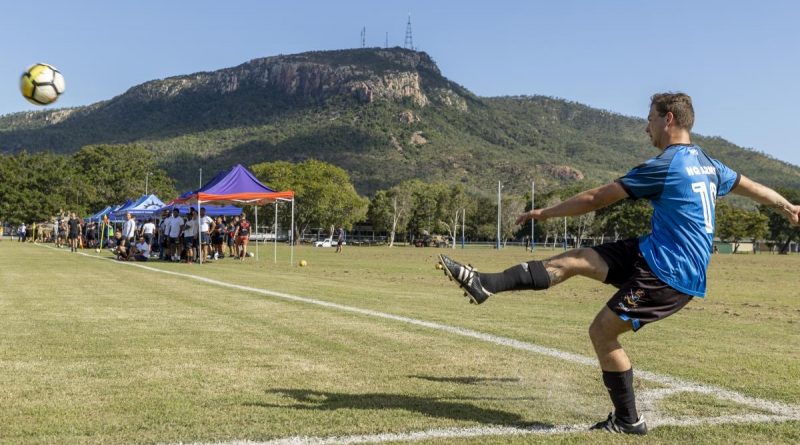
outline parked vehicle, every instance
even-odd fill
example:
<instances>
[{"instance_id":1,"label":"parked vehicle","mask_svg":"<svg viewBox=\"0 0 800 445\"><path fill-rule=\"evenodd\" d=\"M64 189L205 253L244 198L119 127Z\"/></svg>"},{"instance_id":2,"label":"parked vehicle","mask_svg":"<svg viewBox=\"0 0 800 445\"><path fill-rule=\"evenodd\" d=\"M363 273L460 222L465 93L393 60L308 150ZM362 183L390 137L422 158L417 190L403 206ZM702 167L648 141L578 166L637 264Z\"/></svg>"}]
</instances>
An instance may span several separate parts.
<instances>
[{"instance_id":1,"label":"parked vehicle","mask_svg":"<svg viewBox=\"0 0 800 445\"><path fill-rule=\"evenodd\" d=\"M338 243L330 237L319 241L314 242L314 247L335 247ZM343 242L343 246L344 245L348 244L344 241Z\"/></svg>"},{"instance_id":2,"label":"parked vehicle","mask_svg":"<svg viewBox=\"0 0 800 445\"><path fill-rule=\"evenodd\" d=\"M414 242L415 247L438 247L440 248L448 246L448 239L440 235L425 235L421 238L417 238Z\"/></svg>"}]
</instances>

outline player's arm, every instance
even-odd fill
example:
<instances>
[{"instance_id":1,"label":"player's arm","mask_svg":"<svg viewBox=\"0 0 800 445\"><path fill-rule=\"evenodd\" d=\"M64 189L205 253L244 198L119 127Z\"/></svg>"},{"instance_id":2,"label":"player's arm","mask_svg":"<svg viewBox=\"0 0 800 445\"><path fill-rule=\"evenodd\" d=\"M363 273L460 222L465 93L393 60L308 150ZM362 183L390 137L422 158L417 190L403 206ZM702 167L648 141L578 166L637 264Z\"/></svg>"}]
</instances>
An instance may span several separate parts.
<instances>
[{"instance_id":1,"label":"player's arm","mask_svg":"<svg viewBox=\"0 0 800 445\"><path fill-rule=\"evenodd\" d=\"M793 224L800 224L800 206L792 204L781 195L772 189L741 175L737 186L730 192L750 198L763 205L775 208Z\"/></svg>"},{"instance_id":2,"label":"player's arm","mask_svg":"<svg viewBox=\"0 0 800 445\"><path fill-rule=\"evenodd\" d=\"M585 214L608 206L628 197L628 195L624 188L617 182L613 182L608 184L589 190L580 193L566 200L551 207L540 209L535 209L521 214L517 219L517 224L522 224L531 219L542 220L555 217L576 216Z\"/></svg>"}]
</instances>

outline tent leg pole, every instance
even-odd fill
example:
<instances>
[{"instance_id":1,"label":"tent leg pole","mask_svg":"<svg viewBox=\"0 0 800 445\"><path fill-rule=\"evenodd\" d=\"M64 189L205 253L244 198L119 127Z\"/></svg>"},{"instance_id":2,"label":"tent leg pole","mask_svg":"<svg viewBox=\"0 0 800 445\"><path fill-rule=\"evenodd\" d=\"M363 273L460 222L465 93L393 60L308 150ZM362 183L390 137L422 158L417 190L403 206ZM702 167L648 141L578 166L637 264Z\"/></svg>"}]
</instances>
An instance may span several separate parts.
<instances>
[{"instance_id":1,"label":"tent leg pole","mask_svg":"<svg viewBox=\"0 0 800 445\"><path fill-rule=\"evenodd\" d=\"M255 235L258 235L258 207L256 204L255 209L255 229L254 231ZM260 260L259 259L259 245L257 236L255 241L256 247L256 261Z\"/></svg>"},{"instance_id":2,"label":"tent leg pole","mask_svg":"<svg viewBox=\"0 0 800 445\"><path fill-rule=\"evenodd\" d=\"M196 254L200 264L202 264L204 259L202 244L201 222L200 215L200 211L201 201L199 198L199 194L198 192L197 207L197 223L196 230L197 250Z\"/></svg>"},{"instance_id":3,"label":"tent leg pole","mask_svg":"<svg viewBox=\"0 0 800 445\"><path fill-rule=\"evenodd\" d=\"M295 210L294 207L294 198L292 198L291 215L290 239L291 248L290 251L290 266L294 264L293 256L294 252L294 224L295 226L294 215Z\"/></svg>"}]
</instances>

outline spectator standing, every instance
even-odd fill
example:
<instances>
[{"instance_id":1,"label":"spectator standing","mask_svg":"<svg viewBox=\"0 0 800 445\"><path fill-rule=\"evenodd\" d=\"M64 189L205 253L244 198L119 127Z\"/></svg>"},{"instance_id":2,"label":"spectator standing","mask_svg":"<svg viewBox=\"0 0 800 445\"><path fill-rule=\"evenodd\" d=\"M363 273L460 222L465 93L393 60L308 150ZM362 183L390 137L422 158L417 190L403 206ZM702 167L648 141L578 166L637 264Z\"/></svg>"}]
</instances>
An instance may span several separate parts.
<instances>
[{"instance_id":1,"label":"spectator standing","mask_svg":"<svg viewBox=\"0 0 800 445\"><path fill-rule=\"evenodd\" d=\"M77 252L78 246L78 238L80 237L81 229L81 224L76 215L73 211L70 215L70 218L67 223L68 227L68 239L70 247L70 252Z\"/></svg>"},{"instance_id":2,"label":"spectator standing","mask_svg":"<svg viewBox=\"0 0 800 445\"><path fill-rule=\"evenodd\" d=\"M234 258L238 257L238 246L236 252L236 256L234 256L235 239L236 235L236 230L238 226L239 221L239 217L235 216L226 226L226 234L229 257Z\"/></svg>"},{"instance_id":3,"label":"spectator standing","mask_svg":"<svg viewBox=\"0 0 800 445\"><path fill-rule=\"evenodd\" d=\"M126 220L123 226L122 235L125 242L128 247L132 246L135 241L136 233L136 221L130 213L126 213L125 217Z\"/></svg>"},{"instance_id":4,"label":"spectator standing","mask_svg":"<svg viewBox=\"0 0 800 445\"><path fill-rule=\"evenodd\" d=\"M199 255L199 249L195 248L199 247L198 240L198 228L197 213L194 208L190 208L190 211L186 221L183 227L183 246L186 253L186 263L192 262L195 258L195 251L197 251Z\"/></svg>"},{"instance_id":5,"label":"spectator standing","mask_svg":"<svg viewBox=\"0 0 800 445\"><path fill-rule=\"evenodd\" d=\"M345 232L343 227L338 228L337 237L337 242L336 253L341 253L343 248L343 244L345 239Z\"/></svg>"},{"instance_id":6,"label":"spectator standing","mask_svg":"<svg viewBox=\"0 0 800 445\"><path fill-rule=\"evenodd\" d=\"M152 247L153 242L156 232L156 226L152 218L148 218L146 222L142 227L142 236L144 240L148 245L148 254Z\"/></svg>"},{"instance_id":7,"label":"spectator standing","mask_svg":"<svg viewBox=\"0 0 800 445\"><path fill-rule=\"evenodd\" d=\"M236 238L237 254L240 260L244 260L247 255L247 246L249 241L249 237L251 225L243 212L239 219L239 221L235 233Z\"/></svg>"},{"instance_id":8,"label":"spectator standing","mask_svg":"<svg viewBox=\"0 0 800 445\"><path fill-rule=\"evenodd\" d=\"M211 253L211 232L215 226L215 222L211 217L206 215L206 209L202 206L200 209L200 250L199 255L202 255L203 260L210 257Z\"/></svg>"},{"instance_id":9,"label":"spectator standing","mask_svg":"<svg viewBox=\"0 0 800 445\"><path fill-rule=\"evenodd\" d=\"M224 258L223 245L224 240L226 237L226 230L227 228L223 221L222 217L217 217L212 231L211 238L213 255L213 259Z\"/></svg>"},{"instance_id":10,"label":"spectator standing","mask_svg":"<svg viewBox=\"0 0 800 445\"><path fill-rule=\"evenodd\" d=\"M157 236L158 243L159 249L159 260L164 260L168 254L168 242L169 238L167 235L167 221L170 217L170 213L167 209L162 212L161 218L158 225Z\"/></svg>"},{"instance_id":11,"label":"spectator standing","mask_svg":"<svg viewBox=\"0 0 800 445\"><path fill-rule=\"evenodd\" d=\"M170 253L172 261L176 262L180 260L180 237L184 222L183 218L180 215L180 211L178 208L174 208L171 217L167 219L167 233Z\"/></svg>"}]
</instances>

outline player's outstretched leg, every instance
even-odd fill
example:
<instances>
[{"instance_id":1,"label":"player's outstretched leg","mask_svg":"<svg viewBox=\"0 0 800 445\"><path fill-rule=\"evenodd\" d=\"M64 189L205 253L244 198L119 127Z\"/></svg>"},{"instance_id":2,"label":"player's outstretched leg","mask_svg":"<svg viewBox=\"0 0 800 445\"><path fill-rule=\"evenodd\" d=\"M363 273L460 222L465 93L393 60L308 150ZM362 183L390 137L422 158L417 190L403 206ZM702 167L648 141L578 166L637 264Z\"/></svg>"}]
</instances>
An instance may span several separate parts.
<instances>
[{"instance_id":1,"label":"player's outstretched leg","mask_svg":"<svg viewBox=\"0 0 800 445\"><path fill-rule=\"evenodd\" d=\"M480 304L493 294L506 291L521 290L543 290L560 283L574 276L579 275L602 281L606 278L608 267L605 261L596 251L590 248L581 248L572 250L552 258L541 261L536 260L518 264L498 273L478 273L476 269L470 265L463 265L444 255L440 255L440 262L447 276L454 280L466 291L467 295L473 303Z\"/></svg>"},{"instance_id":2,"label":"player's outstretched leg","mask_svg":"<svg viewBox=\"0 0 800 445\"><path fill-rule=\"evenodd\" d=\"M463 265L451 259L445 255L439 254L440 262L443 267L445 273L449 278L457 283L465 291L464 295L470 299L470 303L477 304L481 304L493 294L482 286L479 273L470 265Z\"/></svg>"},{"instance_id":3,"label":"player's outstretched leg","mask_svg":"<svg viewBox=\"0 0 800 445\"><path fill-rule=\"evenodd\" d=\"M549 288L551 284L551 278L542 261L533 261L514 266L500 273L480 273L470 265L463 265L442 254L440 254L440 262L447 276L452 280L456 281L465 292L465 296L469 297L471 303L481 304L493 294L499 292L513 290L541 290Z\"/></svg>"}]
</instances>

